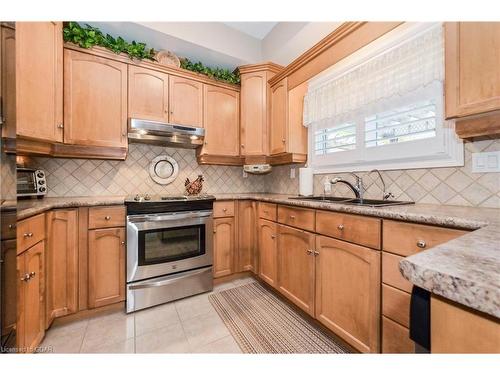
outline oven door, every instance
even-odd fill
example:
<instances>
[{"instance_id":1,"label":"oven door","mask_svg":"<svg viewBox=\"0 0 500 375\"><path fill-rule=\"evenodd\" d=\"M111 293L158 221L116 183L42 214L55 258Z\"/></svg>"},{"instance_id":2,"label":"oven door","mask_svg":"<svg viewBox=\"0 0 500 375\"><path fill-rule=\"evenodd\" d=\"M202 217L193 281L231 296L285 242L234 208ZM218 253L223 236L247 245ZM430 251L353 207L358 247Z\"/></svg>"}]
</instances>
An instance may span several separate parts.
<instances>
[{"instance_id":1,"label":"oven door","mask_svg":"<svg viewBox=\"0 0 500 375\"><path fill-rule=\"evenodd\" d=\"M127 215L127 282L136 281L212 265L213 255L212 243L213 239L213 224L212 211L198 211L194 212L165 213L145 215Z\"/></svg>"}]
</instances>

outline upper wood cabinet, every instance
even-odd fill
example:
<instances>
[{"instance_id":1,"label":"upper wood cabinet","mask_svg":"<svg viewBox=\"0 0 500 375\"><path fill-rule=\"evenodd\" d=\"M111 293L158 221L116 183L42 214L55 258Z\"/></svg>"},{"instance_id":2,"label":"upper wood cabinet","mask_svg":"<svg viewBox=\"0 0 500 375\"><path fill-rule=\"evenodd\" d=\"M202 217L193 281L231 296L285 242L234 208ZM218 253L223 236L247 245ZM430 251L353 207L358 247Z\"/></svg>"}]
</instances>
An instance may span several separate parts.
<instances>
[{"instance_id":1,"label":"upper wood cabinet","mask_svg":"<svg viewBox=\"0 0 500 375\"><path fill-rule=\"evenodd\" d=\"M213 240L214 253L213 266L213 273L215 278L232 274L234 270L235 234L235 226L234 217L227 217L225 218L220 218L214 219Z\"/></svg>"},{"instance_id":2,"label":"upper wood cabinet","mask_svg":"<svg viewBox=\"0 0 500 375\"><path fill-rule=\"evenodd\" d=\"M125 228L107 228L105 229L97 229L88 231L88 295L89 299L88 304L89 308L93 308L125 300Z\"/></svg>"},{"instance_id":3,"label":"upper wood cabinet","mask_svg":"<svg viewBox=\"0 0 500 375\"><path fill-rule=\"evenodd\" d=\"M47 224L46 275L46 328L50 325L54 318L77 312L78 308L78 209L68 209L66 210L57 210L49 211L46 216Z\"/></svg>"},{"instance_id":4,"label":"upper wood cabinet","mask_svg":"<svg viewBox=\"0 0 500 375\"><path fill-rule=\"evenodd\" d=\"M277 239L278 224L274 222L264 219L259 219L258 225L259 247L259 277L264 281L275 288L277 287L278 271L278 237Z\"/></svg>"},{"instance_id":5,"label":"upper wood cabinet","mask_svg":"<svg viewBox=\"0 0 500 375\"><path fill-rule=\"evenodd\" d=\"M247 200L243 200L241 201L237 201L238 223L238 241L237 260L235 266L235 272L250 271L256 271L255 268L256 234L256 205L255 201Z\"/></svg>"},{"instance_id":6,"label":"upper wood cabinet","mask_svg":"<svg viewBox=\"0 0 500 375\"><path fill-rule=\"evenodd\" d=\"M17 135L28 138L56 142L63 142L63 55L62 22L16 22L16 29L16 99ZM90 113L90 107L86 106L83 110Z\"/></svg>"},{"instance_id":7,"label":"upper wood cabinet","mask_svg":"<svg viewBox=\"0 0 500 375\"><path fill-rule=\"evenodd\" d=\"M286 136L288 116L288 102L287 79L285 78L271 88L271 115L270 138L270 155L274 155L286 152Z\"/></svg>"},{"instance_id":8,"label":"upper wood cabinet","mask_svg":"<svg viewBox=\"0 0 500 375\"><path fill-rule=\"evenodd\" d=\"M203 120L205 131L205 141L203 147L198 151L199 161L202 163L209 158L203 156L220 157L211 160L216 164L231 164L231 160L235 160L237 164L241 164L239 157L239 92L216 86L204 84L204 112Z\"/></svg>"},{"instance_id":9,"label":"upper wood cabinet","mask_svg":"<svg viewBox=\"0 0 500 375\"><path fill-rule=\"evenodd\" d=\"M335 333L357 349L363 352L375 353L379 351L380 297L380 252L356 245L322 236L316 236L316 263L315 267L316 275L316 318Z\"/></svg>"},{"instance_id":10,"label":"upper wood cabinet","mask_svg":"<svg viewBox=\"0 0 500 375\"><path fill-rule=\"evenodd\" d=\"M169 119L170 123L184 125L188 126L203 127L203 84L199 82L186 78L170 75L169 92L169 99L170 115Z\"/></svg>"},{"instance_id":11,"label":"upper wood cabinet","mask_svg":"<svg viewBox=\"0 0 500 375\"><path fill-rule=\"evenodd\" d=\"M66 49L64 53L64 143L75 145L126 148L128 144L127 135L127 64L72 50Z\"/></svg>"},{"instance_id":12,"label":"upper wood cabinet","mask_svg":"<svg viewBox=\"0 0 500 375\"><path fill-rule=\"evenodd\" d=\"M128 117L163 122L169 122L169 78L168 74L163 73L153 70L130 65L128 67Z\"/></svg>"},{"instance_id":13,"label":"upper wood cabinet","mask_svg":"<svg viewBox=\"0 0 500 375\"><path fill-rule=\"evenodd\" d=\"M446 117L451 118L475 115L500 109L500 22L453 22L445 24L445 83Z\"/></svg>"},{"instance_id":14,"label":"upper wood cabinet","mask_svg":"<svg viewBox=\"0 0 500 375\"><path fill-rule=\"evenodd\" d=\"M314 317L314 251L313 251L315 243L314 238L314 234L301 230L282 225L278 225L278 287L280 292L288 298L295 304L310 315Z\"/></svg>"},{"instance_id":15,"label":"upper wood cabinet","mask_svg":"<svg viewBox=\"0 0 500 375\"><path fill-rule=\"evenodd\" d=\"M18 303L17 332L17 346L29 352L33 351L40 343L44 337L45 329L45 293L44 266L45 242L41 241L17 257L18 282L17 286L18 294L17 299Z\"/></svg>"},{"instance_id":16,"label":"upper wood cabinet","mask_svg":"<svg viewBox=\"0 0 500 375\"><path fill-rule=\"evenodd\" d=\"M15 30L8 26L2 24L0 27L0 114L1 134L2 138L16 139L16 85L16 57L15 52L16 48L15 41Z\"/></svg>"}]
</instances>

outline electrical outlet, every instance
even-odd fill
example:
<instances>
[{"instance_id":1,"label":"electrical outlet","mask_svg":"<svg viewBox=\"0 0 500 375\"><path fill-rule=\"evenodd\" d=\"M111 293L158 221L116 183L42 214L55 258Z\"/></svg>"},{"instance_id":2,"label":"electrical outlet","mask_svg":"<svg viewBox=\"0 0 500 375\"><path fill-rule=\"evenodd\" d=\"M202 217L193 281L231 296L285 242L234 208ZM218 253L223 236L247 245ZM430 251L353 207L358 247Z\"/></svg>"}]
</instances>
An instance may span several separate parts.
<instances>
[{"instance_id":1,"label":"electrical outlet","mask_svg":"<svg viewBox=\"0 0 500 375\"><path fill-rule=\"evenodd\" d=\"M291 168L290 171L290 177L291 179L295 179L295 168Z\"/></svg>"},{"instance_id":2,"label":"electrical outlet","mask_svg":"<svg viewBox=\"0 0 500 375\"><path fill-rule=\"evenodd\" d=\"M500 172L500 150L495 152L490 152L472 153L472 172L475 173Z\"/></svg>"}]
</instances>

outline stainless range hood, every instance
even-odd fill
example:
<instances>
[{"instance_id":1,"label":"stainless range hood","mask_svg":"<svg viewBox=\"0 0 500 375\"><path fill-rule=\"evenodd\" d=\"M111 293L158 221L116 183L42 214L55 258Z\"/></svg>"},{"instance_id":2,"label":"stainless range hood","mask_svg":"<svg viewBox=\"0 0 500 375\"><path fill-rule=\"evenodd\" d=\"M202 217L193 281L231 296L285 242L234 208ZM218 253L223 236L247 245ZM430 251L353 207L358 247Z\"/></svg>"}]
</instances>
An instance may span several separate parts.
<instances>
[{"instance_id":1,"label":"stainless range hood","mask_svg":"<svg viewBox=\"0 0 500 375\"><path fill-rule=\"evenodd\" d=\"M202 128L179 125L139 119L129 119L129 130L128 137L131 142L139 142L181 148L196 148L202 145L205 133L205 130Z\"/></svg>"}]
</instances>

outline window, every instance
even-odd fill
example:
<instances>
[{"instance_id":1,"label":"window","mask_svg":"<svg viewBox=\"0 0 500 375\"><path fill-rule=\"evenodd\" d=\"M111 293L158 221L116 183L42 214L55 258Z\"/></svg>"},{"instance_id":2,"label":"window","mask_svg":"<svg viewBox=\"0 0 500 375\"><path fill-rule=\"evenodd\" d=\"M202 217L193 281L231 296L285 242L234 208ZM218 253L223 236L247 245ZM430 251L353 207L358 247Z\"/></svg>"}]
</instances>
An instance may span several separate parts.
<instances>
[{"instance_id":1,"label":"window","mask_svg":"<svg viewBox=\"0 0 500 375\"><path fill-rule=\"evenodd\" d=\"M376 42L366 47L337 64L329 71L309 83L309 90L304 101L304 124L309 127L309 164L319 173L365 170L374 168L387 169L434 167L463 165L463 144L455 135L453 122L444 120L443 101L444 50L441 24L404 24Z\"/></svg>"}]
</instances>

